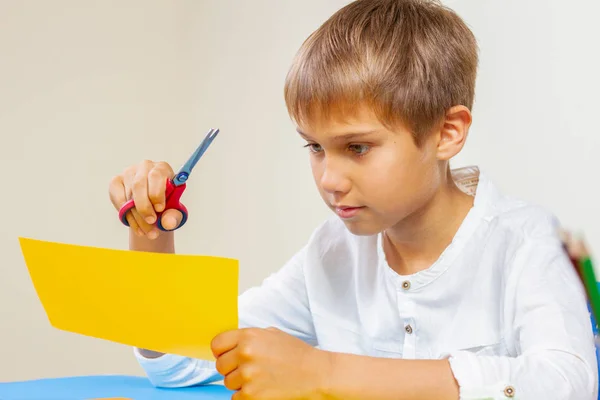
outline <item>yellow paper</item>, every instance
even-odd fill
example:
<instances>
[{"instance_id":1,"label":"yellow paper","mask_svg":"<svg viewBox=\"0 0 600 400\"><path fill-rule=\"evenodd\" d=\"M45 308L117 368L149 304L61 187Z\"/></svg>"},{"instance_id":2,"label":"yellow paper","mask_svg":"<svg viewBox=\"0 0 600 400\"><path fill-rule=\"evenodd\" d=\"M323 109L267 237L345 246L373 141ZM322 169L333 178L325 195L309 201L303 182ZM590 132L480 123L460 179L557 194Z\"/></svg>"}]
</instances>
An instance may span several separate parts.
<instances>
[{"instance_id":1,"label":"yellow paper","mask_svg":"<svg viewBox=\"0 0 600 400\"><path fill-rule=\"evenodd\" d=\"M24 238L19 238L25 261L34 286L52 326L62 330L156 351L209 360L214 359L209 344L216 334L238 327L237 301L238 293L238 260L207 256L165 254L99 248L50 242Z\"/></svg>"}]
</instances>

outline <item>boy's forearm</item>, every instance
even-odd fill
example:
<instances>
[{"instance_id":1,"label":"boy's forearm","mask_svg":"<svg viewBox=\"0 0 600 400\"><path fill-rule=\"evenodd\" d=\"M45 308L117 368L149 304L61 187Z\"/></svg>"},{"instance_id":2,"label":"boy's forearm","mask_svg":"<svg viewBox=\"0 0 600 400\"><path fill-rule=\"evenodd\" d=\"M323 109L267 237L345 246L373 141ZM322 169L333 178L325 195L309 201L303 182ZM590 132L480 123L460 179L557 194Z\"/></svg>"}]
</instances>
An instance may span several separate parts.
<instances>
[{"instance_id":1,"label":"boy's forearm","mask_svg":"<svg viewBox=\"0 0 600 400\"><path fill-rule=\"evenodd\" d=\"M347 400L454 400L459 400L459 387L457 383L447 360L411 360L378 358L337 353L331 353L330 358L331 373L326 381L327 387L323 388L324 398L334 400L340 399Z\"/></svg>"},{"instance_id":2,"label":"boy's forearm","mask_svg":"<svg viewBox=\"0 0 600 400\"><path fill-rule=\"evenodd\" d=\"M129 250L163 253L174 253L174 232L161 232L158 238L151 240L146 237L141 237L137 235L130 229L129 236ZM163 355L165 353L162 353L144 349L138 349L141 355L147 358L157 358Z\"/></svg>"}]
</instances>

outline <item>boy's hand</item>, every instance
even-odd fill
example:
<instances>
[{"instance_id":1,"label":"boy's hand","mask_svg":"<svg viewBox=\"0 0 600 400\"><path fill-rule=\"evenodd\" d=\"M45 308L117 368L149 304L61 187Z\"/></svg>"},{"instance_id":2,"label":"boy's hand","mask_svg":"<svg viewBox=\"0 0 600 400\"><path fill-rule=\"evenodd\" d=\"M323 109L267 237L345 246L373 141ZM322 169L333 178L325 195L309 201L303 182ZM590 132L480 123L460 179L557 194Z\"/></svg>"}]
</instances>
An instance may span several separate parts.
<instances>
[{"instance_id":1,"label":"boy's hand","mask_svg":"<svg viewBox=\"0 0 600 400\"><path fill-rule=\"evenodd\" d=\"M130 227L137 235L146 237L150 239L156 239L160 232L156 225L156 212L163 212L165 205L166 180L174 177L174 172L170 165L164 162L154 162L146 160L139 164L128 167L120 174L111 179L109 190L111 202L117 210L130 199L134 199L136 207L129 212L126 217ZM167 210L162 214L161 223L167 229L174 229L179 225L182 219L182 214L176 210Z\"/></svg>"},{"instance_id":2,"label":"boy's hand","mask_svg":"<svg viewBox=\"0 0 600 400\"><path fill-rule=\"evenodd\" d=\"M228 389L238 391L233 395L232 400L266 400L317 399L324 382L329 376L329 356L327 352L315 348L298 339L275 328L260 329L256 328L246 328L222 333L214 338L211 345L213 353L217 359L216 364L217 371L224 376L224 384Z\"/></svg>"}]
</instances>

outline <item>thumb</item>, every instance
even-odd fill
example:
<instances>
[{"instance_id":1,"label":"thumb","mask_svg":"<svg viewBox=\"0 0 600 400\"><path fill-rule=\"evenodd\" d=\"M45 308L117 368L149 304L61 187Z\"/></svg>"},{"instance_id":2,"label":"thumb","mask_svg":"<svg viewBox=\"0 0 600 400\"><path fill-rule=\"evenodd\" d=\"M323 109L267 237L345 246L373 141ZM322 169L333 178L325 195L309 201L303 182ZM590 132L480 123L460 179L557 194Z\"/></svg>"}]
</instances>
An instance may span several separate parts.
<instances>
[{"instance_id":1,"label":"thumb","mask_svg":"<svg viewBox=\"0 0 600 400\"><path fill-rule=\"evenodd\" d=\"M162 214L161 219L161 224L165 230L173 230L179 226L183 218L183 214L179 211L175 209L168 209Z\"/></svg>"}]
</instances>

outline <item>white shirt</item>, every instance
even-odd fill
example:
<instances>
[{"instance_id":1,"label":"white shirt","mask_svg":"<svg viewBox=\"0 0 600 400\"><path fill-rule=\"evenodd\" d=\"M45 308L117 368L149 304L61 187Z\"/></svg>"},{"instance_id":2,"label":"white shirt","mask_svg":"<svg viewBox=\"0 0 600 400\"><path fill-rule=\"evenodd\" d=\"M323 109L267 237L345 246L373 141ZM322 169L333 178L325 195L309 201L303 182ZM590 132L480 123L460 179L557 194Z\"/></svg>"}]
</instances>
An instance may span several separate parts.
<instances>
[{"instance_id":1,"label":"white shirt","mask_svg":"<svg viewBox=\"0 0 600 400\"><path fill-rule=\"evenodd\" d=\"M388 266L382 248L381 235L357 236L351 234L337 217L328 220L315 230L308 243L278 271L267 278L260 286L249 289L239 297L239 327L276 327L324 350L382 357L413 359L433 359L448 358L454 375L460 386L460 399L596 400L598 390L598 374L591 322L582 285L564 252L557 233L558 223L552 215L536 206L502 195L476 167L454 171L455 178L465 191L475 195L474 204L449 246L431 267L409 276L400 276ZM214 368L214 362L170 355L148 360L135 349L135 355L155 386L175 387L206 383L223 379Z\"/></svg>"}]
</instances>

